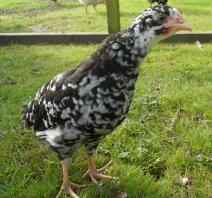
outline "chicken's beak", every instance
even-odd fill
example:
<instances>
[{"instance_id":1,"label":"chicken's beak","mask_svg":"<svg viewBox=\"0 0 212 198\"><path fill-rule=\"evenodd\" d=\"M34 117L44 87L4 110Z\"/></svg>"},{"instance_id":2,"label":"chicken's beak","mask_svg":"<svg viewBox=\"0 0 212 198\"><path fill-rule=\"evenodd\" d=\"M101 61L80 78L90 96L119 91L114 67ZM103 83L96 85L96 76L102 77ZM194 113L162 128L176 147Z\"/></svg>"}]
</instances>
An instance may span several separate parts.
<instances>
[{"instance_id":1,"label":"chicken's beak","mask_svg":"<svg viewBox=\"0 0 212 198\"><path fill-rule=\"evenodd\" d=\"M178 15L176 19L173 19L169 18L168 23L167 22L166 27L172 29L173 31L177 31L182 30L192 31L192 29L190 25L182 16L178 11Z\"/></svg>"}]
</instances>

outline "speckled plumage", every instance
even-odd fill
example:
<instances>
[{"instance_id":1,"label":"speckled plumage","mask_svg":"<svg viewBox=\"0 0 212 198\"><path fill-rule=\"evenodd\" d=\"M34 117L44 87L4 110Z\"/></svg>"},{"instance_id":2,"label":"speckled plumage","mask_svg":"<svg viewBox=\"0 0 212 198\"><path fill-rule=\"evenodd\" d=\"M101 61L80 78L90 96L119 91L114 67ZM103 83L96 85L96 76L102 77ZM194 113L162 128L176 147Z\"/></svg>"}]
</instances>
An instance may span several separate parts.
<instances>
[{"instance_id":1,"label":"speckled plumage","mask_svg":"<svg viewBox=\"0 0 212 198\"><path fill-rule=\"evenodd\" d=\"M124 120L127 115L134 92L135 85L139 71L138 66L143 61L152 45L160 40L158 34L163 32L163 27L158 28L162 22L158 17L171 14L175 14L170 7L163 5L152 8L147 10L139 16L129 28L122 32L113 35L107 38L93 54L85 61L73 69L58 75L51 80L38 91L35 98L27 105L23 109L23 119L27 128L33 128L37 136L49 143L52 148L59 154L60 159L66 159L80 146L84 145L90 155L94 152L100 141L103 137L111 132Z\"/></svg>"},{"instance_id":2,"label":"speckled plumage","mask_svg":"<svg viewBox=\"0 0 212 198\"><path fill-rule=\"evenodd\" d=\"M169 1L167 0L148 0L149 3L152 4L156 2L159 4L165 4Z\"/></svg>"}]
</instances>

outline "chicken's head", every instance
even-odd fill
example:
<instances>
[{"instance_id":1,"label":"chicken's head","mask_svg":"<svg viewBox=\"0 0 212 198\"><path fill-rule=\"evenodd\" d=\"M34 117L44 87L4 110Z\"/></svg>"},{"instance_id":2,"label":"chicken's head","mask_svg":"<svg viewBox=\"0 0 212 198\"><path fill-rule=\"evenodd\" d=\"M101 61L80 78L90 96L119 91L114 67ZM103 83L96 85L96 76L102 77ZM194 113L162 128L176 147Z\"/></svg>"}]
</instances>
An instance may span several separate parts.
<instances>
[{"instance_id":1,"label":"chicken's head","mask_svg":"<svg viewBox=\"0 0 212 198\"><path fill-rule=\"evenodd\" d=\"M166 38L176 33L177 31L182 30L186 30L191 31L191 27L182 16L176 8L171 7L166 4L159 4L159 5L149 8L139 15L133 23L131 27L129 28L133 28L135 32L139 35L143 34L147 34L152 35L152 42L157 42Z\"/></svg>"}]
</instances>

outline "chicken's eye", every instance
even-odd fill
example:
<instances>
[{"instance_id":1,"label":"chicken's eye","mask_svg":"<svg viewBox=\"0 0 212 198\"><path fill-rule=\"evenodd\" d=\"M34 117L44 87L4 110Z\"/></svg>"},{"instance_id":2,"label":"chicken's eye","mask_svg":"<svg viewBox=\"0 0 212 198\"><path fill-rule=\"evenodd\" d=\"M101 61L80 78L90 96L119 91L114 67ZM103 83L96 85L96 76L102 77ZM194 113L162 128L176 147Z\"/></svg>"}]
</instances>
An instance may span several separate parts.
<instances>
[{"instance_id":1,"label":"chicken's eye","mask_svg":"<svg viewBox=\"0 0 212 198\"><path fill-rule=\"evenodd\" d=\"M161 21L165 20L165 15L160 15L159 18L160 22Z\"/></svg>"},{"instance_id":2,"label":"chicken's eye","mask_svg":"<svg viewBox=\"0 0 212 198\"><path fill-rule=\"evenodd\" d=\"M159 24L163 24L166 18L166 17L164 14L160 14L157 19L157 23Z\"/></svg>"}]
</instances>

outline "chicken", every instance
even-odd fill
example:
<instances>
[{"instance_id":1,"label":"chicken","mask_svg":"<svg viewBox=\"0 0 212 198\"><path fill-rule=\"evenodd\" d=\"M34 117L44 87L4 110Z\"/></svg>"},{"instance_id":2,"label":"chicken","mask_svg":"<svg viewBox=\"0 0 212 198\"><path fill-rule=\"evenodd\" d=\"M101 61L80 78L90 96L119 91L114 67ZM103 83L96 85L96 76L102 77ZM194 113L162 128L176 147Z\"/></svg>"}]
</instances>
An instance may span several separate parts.
<instances>
[{"instance_id":1,"label":"chicken","mask_svg":"<svg viewBox=\"0 0 212 198\"><path fill-rule=\"evenodd\" d=\"M49 4L50 3L54 2L57 3L57 0L49 0Z\"/></svg>"},{"instance_id":2,"label":"chicken","mask_svg":"<svg viewBox=\"0 0 212 198\"><path fill-rule=\"evenodd\" d=\"M89 5L93 5L94 8L97 13L96 5L97 6L99 4L106 4L106 0L79 0L80 3L84 5L85 5L85 11L87 15L88 11L87 13L87 8ZM51 2L49 3L54 2L55 2L56 4L57 0L48 0Z\"/></svg>"},{"instance_id":3,"label":"chicken","mask_svg":"<svg viewBox=\"0 0 212 198\"><path fill-rule=\"evenodd\" d=\"M38 91L34 99L24 106L22 111L25 127L34 131L37 137L45 142L57 153L62 165L63 175L63 180L61 188L56 198L61 197L63 193L68 193L71 197L78 198L77 194L73 191L76 188L86 187L82 185L75 184L69 181L68 166L69 159L72 155L79 147L84 146L86 150L88 158L88 169L83 177L87 176L91 178L92 182L96 184L98 179L116 179L113 177L102 174L102 171L112 164L110 162L102 169L97 169L94 161L93 156L100 142L104 137L112 132L126 117L133 97L136 81L139 74L139 66L144 60L152 46L158 42L172 35L179 30L192 30L177 10L165 4L161 4L147 9L137 17L130 27L123 31L109 36L88 59L81 63L75 68L57 75L53 78Z\"/></svg>"},{"instance_id":4,"label":"chicken","mask_svg":"<svg viewBox=\"0 0 212 198\"><path fill-rule=\"evenodd\" d=\"M87 8L89 5L93 5L94 8L96 12L97 12L96 8L97 4L106 4L106 0L79 0L80 3L84 5L85 5L85 11L87 15Z\"/></svg>"}]
</instances>

